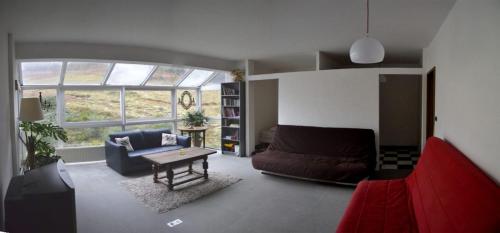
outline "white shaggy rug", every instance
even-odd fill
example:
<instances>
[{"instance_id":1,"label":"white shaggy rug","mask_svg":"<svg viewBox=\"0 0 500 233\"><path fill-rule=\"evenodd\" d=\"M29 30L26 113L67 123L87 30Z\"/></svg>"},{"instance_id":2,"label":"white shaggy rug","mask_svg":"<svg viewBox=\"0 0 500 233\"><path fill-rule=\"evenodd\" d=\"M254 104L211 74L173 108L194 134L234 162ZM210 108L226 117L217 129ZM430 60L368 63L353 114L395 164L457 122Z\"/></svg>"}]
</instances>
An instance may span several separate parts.
<instances>
[{"instance_id":1,"label":"white shaggy rug","mask_svg":"<svg viewBox=\"0 0 500 233\"><path fill-rule=\"evenodd\" d=\"M231 185L241 180L232 176L209 172L209 180L200 179L182 184L183 185L174 186L174 191L169 191L166 185L159 183L153 183L152 175L121 181L120 184L124 186L135 195L137 199L144 203L148 207L159 213L163 213L176 208L184 204L191 202L211 193L215 192ZM174 183L190 177L192 175L185 175L183 176L175 177Z\"/></svg>"}]
</instances>

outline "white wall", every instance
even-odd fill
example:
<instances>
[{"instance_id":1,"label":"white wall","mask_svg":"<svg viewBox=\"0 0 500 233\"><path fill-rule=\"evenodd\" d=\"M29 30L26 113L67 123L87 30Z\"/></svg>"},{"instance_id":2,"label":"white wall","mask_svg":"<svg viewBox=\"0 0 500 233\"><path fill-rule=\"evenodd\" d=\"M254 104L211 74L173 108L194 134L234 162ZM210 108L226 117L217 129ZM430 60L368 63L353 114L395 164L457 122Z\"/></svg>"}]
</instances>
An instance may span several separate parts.
<instances>
[{"instance_id":1,"label":"white wall","mask_svg":"<svg viewBox=\"0 0 500 233\"><path fill-rule=\"evenodd\" d=\"M247 135L254 135L249 138L247 145L249 154L254 150L255 145L259 143L259 136L261 131L270 128L278 123L278 80L270 80L250 81L248 87L248 91L250 98L248 102L250 106L249 118L252 119L251 127L247 127Z\"/></svg>"},{"instance_id":2,"label":"white wall","mask_svg":"<svg viewBox=\"0 0 500 233\"><path fill-rule=\"evenodd\" d=\"M2 109L0 112L0 199L0 229L2 229L3 223L3 201L10 179L13 173L12 168L11 150L10 123L9 99L8 68L8 47L7 34L1 22L1 17L0 19L0 109Z\"/></svg>"},{"instance_id":3,"label":"white wall","mask_svg":"<svg viewBox=\"0 0 500 233\"><path fill-rule=\"evenodd\" d=\"M423 57L424 73L436 65L436 115L438 119L435 126L435 135L449 141L498 182L500 178L500 57L500 46L499 42L500 34L500 0L482 0L476 1L458 0L433 40L428 47L424 49Z\"/></svg>"},{"instance_id":4,"label":"white wall","mask_svg":"<svg viewBox=\"0 0 500 233\"><path fill-rule=\"evenodd\" d=\"M379 116L378 115L378 73L372 69L355 69L349 70L331 70L327 71L291 73L285 78L280 78L279 97L279 123L281 124L335 127L368 128L373 129L378 133Z\"/></svg>"},{"instance_id":5,"label":"white wall","mask_svg":"<svg viewBox=\"0 0 500 233\"><path fill-rule=\"evenodd\" d=\"M379 74L420 74L422 69L416 68L367 68L365 69L342 69L272 74L248 76L249 81L256 80L279 79L278 112L278 124L287 124L315 126L369 128L375 131L377 144L378 146L379 116ZM253 127L251 116L247 115L249 128ZM253 135L248 135L247 139Z\"/></svg>"}]
</instances>

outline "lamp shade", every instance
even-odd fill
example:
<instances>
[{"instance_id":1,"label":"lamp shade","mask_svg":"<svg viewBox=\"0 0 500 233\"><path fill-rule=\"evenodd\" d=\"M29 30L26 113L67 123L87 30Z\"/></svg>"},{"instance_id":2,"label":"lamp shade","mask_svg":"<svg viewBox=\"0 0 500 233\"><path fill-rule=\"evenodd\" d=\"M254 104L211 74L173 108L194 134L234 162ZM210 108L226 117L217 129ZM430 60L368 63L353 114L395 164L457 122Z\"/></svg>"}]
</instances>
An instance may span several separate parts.
<instances>
[{"instance_id":1,"label":"lamp shade","mask_svg":"<svg viewBox=\"0 0 500 233\"><path fill-rule=\"evenodd\" d=\"M20 121L25 121L32 122L36 121L41 120L43 119L43 115L39 98L22 98L21 101L20 111L19 118Z\"/></svg>"},{"instance_id":2,"label":"lamp shade","mask_svg":"<svg viewBox=\"0 0 500 233\"><path fill-rule=\"evenodd\" d=\"M377 40L373 38L369 37L364 37L355 41L352 45L350 49L350 57L352 62L362 64L369 64L382 62L384 58L385 53L383 45Z\"/></svg>"}]
</instances>

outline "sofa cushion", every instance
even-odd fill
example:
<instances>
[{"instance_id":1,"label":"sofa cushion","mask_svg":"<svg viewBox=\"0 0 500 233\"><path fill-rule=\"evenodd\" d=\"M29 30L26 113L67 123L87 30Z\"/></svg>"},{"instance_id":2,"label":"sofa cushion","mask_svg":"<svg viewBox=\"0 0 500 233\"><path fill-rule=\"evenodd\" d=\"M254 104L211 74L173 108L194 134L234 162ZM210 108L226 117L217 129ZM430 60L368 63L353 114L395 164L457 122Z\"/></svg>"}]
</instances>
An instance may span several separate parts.
<instances>
[{"instance_id":1,"label":"sofa cushion","mask_svg":"<svg viewBox=\"0 0 500 233\"><path fill-rule=\"evenodd\" d=\"M367 164L355 158L348 158L324 156L316 155L292 153L275 150L269 150L257 154L252 157L252 164L255 169L291 176L313 179L329 181L353 183L358 181L368 176L369 169Z\"/></svg>"},{"instance_id":2,"label":"sofa cushion","mask_svg":"<svg viewBox=\"0 0 500 233\"><path fill-rule=\"evenodd\" d=\"M128 153L128 156L132 158L155 153L164 152L168 151L177 150L183 148L182 146L166 146L164 147L149 148L138 150L137 150Z\"/></svg>"},{"instance_id":3,"label":"sofa cushion","mask_svg":"<svg viewBox=\"0 0 500 233\"><path fill-rule=\"evenodd\" d=\"M121 138L115 138L116 143L120 145L125 146L126 150L130 152L130 151L134 151L134 149L130 142L130 140L128 136Z\"/></svg>"},{"instance_id":4,"label":"sofa cushion","mask_svg":"<svg viewBox=\"0 0 500 233\"><path fill-rule=\"evenodd\" d=\"M416 219L418 223L419 232L427 233L436 232L500 232L500 188L459 151L449 144L437 138L430 138L414 171L410 176L406 178L413 203Z\"/></svg>"},{"instance_id":5,"label":"sofa cushion","mask_svg":"<svg viewBox=\"0 0 500 233\"><path fill-rule=\"evenodd\" d=\"M172 134L162 133L162 140L161 145L164 146L170 146L177 145L177 136L174 134Z\"/></svg>"},{"instance_id":6,"label":"sofa cushion","mask_svg":"<svg viewBox=\"0 0 500 233\"><path fill-rule=\"evenodd\" d=\"M162 133L171 134L171 130L169 129L158 129L154 130L142 130L145 142L145 147L148 148L161 147L162 137Z\"/></svg>"},{"instance_id":7,"label":"sofa cushion","mask_svg":"<svg viewBox=\"0 0 500 233\"><path fill-rule=\"evenodd\" d=\"M412 212L411 203L406 185L404 179L397 179L395 180L363 181L359 183L353 195L350 203L337 229L337 233L360 233L364 232L369 233L409 233L418 232L417 226Z\"/></svg>"},{"instance_id":8,"label":"sofa cushion","mask_svg":"<svg viewBox=\"0 0 500 233\"><path fill-rule=\"evenodd\" d=\"M369 129L337 128L330 128L303 126L283 125L278 125L275 135L269 149L299 154L320 155L334 157L361 159L368 163L371 168L374 168L376 156L375 139L373 130Z\"/></svg>"},{"instance_id":9,"label":"sofa cushion","mask_svg":"<svg viewBox=\"0 0 500 233\"><path fill-rule=\"evenodd\" d=\"M144 143L144 139L143 135L141 131L123 131L125 132L121 132L110 134L109 137L111 141L116 143L115 137L116 138L121 138L126 137L128 136L132 145L135 151L136 150L144 149L145 147Z\"/></svg>"}]
</instances>

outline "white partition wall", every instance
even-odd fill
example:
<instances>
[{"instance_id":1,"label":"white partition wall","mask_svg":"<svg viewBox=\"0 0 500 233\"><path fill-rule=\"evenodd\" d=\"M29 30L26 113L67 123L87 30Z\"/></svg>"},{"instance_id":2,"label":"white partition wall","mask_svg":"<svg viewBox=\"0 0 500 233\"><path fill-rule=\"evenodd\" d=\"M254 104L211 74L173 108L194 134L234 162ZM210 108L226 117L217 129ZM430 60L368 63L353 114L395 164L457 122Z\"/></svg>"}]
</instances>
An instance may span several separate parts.
<instances>
[{"instance_id":1,"label":"white partition wall","mask_svg":"<svg viewBox=\"0 0 500 233\"><path fill-rule=\"evenodd\" d=\"M286 124L314 126L337 127L369 128L375 130L377 146L378 145L379 117L379 74L421 74L421 68L360 68L358 69L341 69L299 72L283 73L249 76L247 80L279 79L278 112L278 124ZM254 138L254 135L247 135L247 139ZM254 125L249 124L248 128L255 127ZM254 122L249 118L248 123Z\"/></svg>"}]
</instances>

